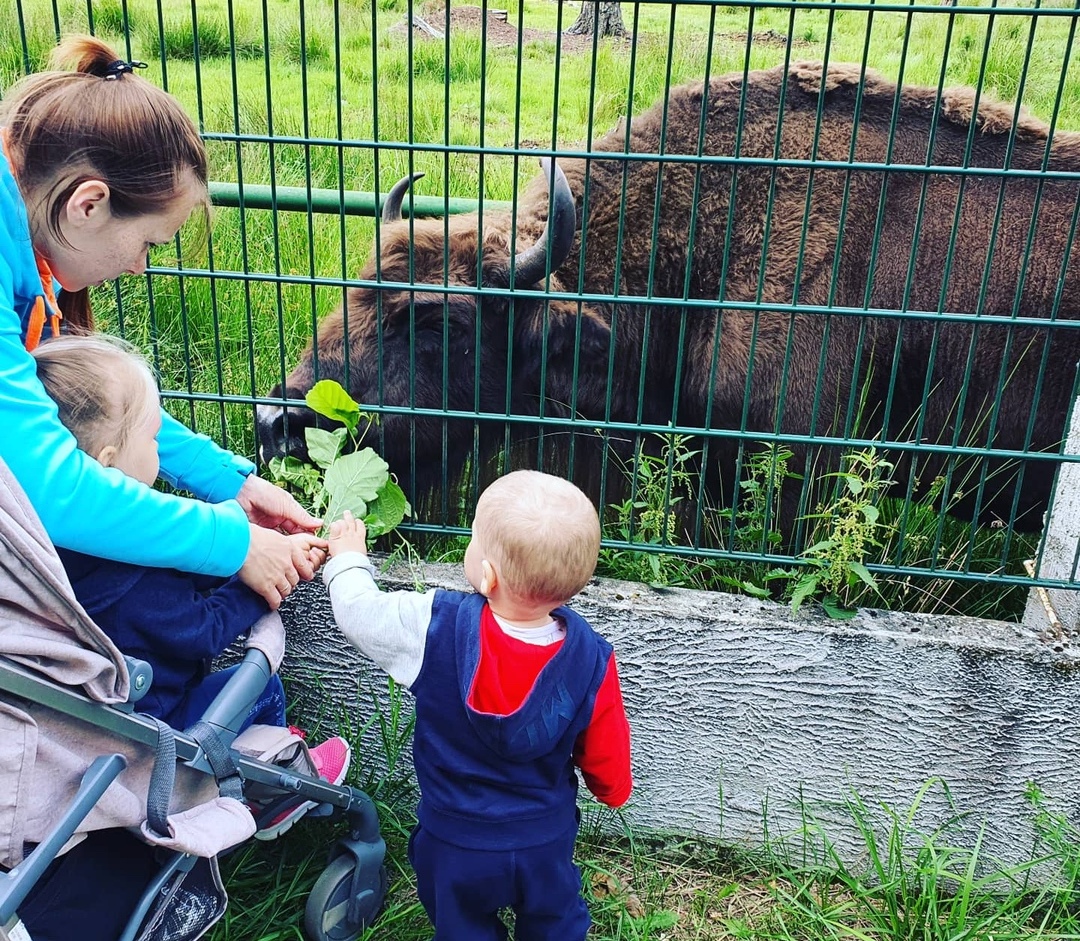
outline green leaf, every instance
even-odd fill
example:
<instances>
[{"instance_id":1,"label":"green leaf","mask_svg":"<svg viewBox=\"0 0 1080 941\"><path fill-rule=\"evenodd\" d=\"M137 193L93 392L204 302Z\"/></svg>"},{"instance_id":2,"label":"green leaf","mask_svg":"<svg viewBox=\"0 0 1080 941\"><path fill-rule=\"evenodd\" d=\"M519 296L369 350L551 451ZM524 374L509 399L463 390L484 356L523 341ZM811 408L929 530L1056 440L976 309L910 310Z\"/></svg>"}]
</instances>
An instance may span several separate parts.
<instances>
[{"instance_id":1,"label":"green leaf","mask_svg":"<svg viewBox=\"0 0 1080 941\"><path fill-rule=\"evenodd\" d=\"M285 483L298 487L304 494L311 498L321 489L320 474L318 469L291 456L287 456L283 458L274 457L268 463L268 469L274 482Z\"/></svg>"},{"instance_id":2,"label":"green leaf","mask_svg":"<svg viewBox=\"0 0 1080 941\"><path fill-rule=\"evenodd\" d=\"M769 598L770 594L768 590L748 581L741 581L739 585L745 593L756 598L765 599Z\"/></svg>"},{"instance_id":3,"label":"green leaf","mask_svg":"<svg viewBox=\"0 0 1080 941\"><path fill-rule=\"evenodd\" d=\"M879 589L876 581L864 564L851 560L848 564L849 571L853 573L875 592Z\"/></svg>"},{"instance_id":4,"label":"green leaf","mask_svg":"<svg viewBox=\"0 0 1080 941\"><path fill-rule=\"evenodd\" d=\"M281 482L290 481L290 476L307 466L292 456L272 457L267 464L268 471L273 482Z\"/></svg>"},{"instance_id":5,"label":"green leaf","mask_svg":"<svg viewBox=\"0 0 1080 941\"><path fill-rule=\"evenodd\" d=\"M348 432L344 427L330 431L319 428L307 428L305 434L306 442L309 456L313 463L324 469L328 469L341 452Z\"/></svg>"},{"instance_id":6,"label":"green leaf","mask_svg":"<svg viewBox=\"0 0 1080 941\"><path fill-rule=\"evenodd\" d=\"M792 594L791 605L792 614L797 613L801 604L817 590L819 579L817 574L812 573L802 576L796 584Z\"/></svg>"},{"instance_id":7,"label":"green leaf","mask_svg":"<svg viewBox=\"0 0 1080 941\"><path fill-rule=\"evenodd\" d=\"M651 935L652 930L661 931L676 927L679 919L676 913L668 910L661 910L646 914L644 918L645 925Z\"/></svg>"},{"instance_id":8,"label":"green leaf","mask_svg":"<svg viewBox=\"0 0 1080 941\"><path fill-rule=\"evenodd\" d=\"M364 522L370 536L375 537L391 531L401 523L405 516L411 515L411 508L400 486L394 480L388 480L386 484L380 489L375 499L368 506L368 513L364 518Z\"/></svg>"},{"instance_id":9,"label":"green leaf","mask_svg":"<svg viewBox=\"0 0 1080 941\"><path fill-rule=\"evenodd\" d=\"M848 609L843 606L835 595L829 595L822 599L822 607L830 618L841 620L850 620L856 616L857 611L853 609Z\"/></svg>"},{"instance_id":10,"label":"green leaf","mask_svg":"<svg viewBox=\"0 0 1080 941\"><path fill-rule=\"evenodd\" d=\"M355 434L360 420L360 407L338 382L332 380L319 380L305 396L305 403L314 411L330 419L342 422L351 434Z\"/></svg>"},{"instance_id":11,"label":"green leaf","mask_svg":"<svg viewBox=\"0 0 1080 941\"><path fill-rule=\"evenodd\" d=\"M880 514L880 510L875 506L869 504L862 507L861 510L866 521L871 524L877 524Z\"/></svg>"},{"instance_id":12,"label":"green leaf","mask_svg":"<svg viewBox=\"0 0 1080 941\"><path fill-rule=\"evenodd\" d=\"M330 524L337 520L342 519L346 510L352 513L353 517L364 521L368 514L368 503L354 494L346 493L338 496L330 495L328 505L323 520L328 532Z\"/></svg>"},{"instance_id":13,"label":"green leaf","mask_svg":"<svg viewBox=\"0 0 1080 941\"><path fill-rule=\"evenodd\" d=\"M328 524L340 518L346 509L350 510L357 519L364 519L368 514L368 503L376 499L379 491L389 480L389 471L387 463L369 447L336 459L326 472L324 485L330 496L329 505L325 519Z\"/></svg>"},{"instance_id":14,"label":"green leaf","mask_svg":"<svg viewBox=\"0 0 1080 941\"><path fill-rule=\"evenodd\" d=\"M387 463L369 447L348 455L341 453L349 438L356 442L355 430L363 416L357 404L337 382L325 380L316 384L307 397L307 404L320 414L347 425L330 431L316 428L305 431L310 463L304 463L293 457L274 458L267 465L273 481L303 491L310 511L317 516L322 516L326 525L341 517L347 509L358 519L363 519L373 537L394 530L411 510L402 490L390 477Z\"/></svg>"},{"instance_id":15,"label":"green leaf","mask_svg":"<svg viewBox=\"0 0 1080 941\"><path fill-rule=\"evenodd\" d=\"M832 540L826 539L815 544L804 550L803 555L809 555L815 553L824 553L833 548L834 544Z\"/></svg>"},{"instance_id":16,"label":"green leaf","mask_svg":"<svg viewBox=\"0 0 1080 941\"><path fill-rule=\"evenodd\" d=\"M795 573L789 571L778 567L774 567L766 572L762 579L765 581L781 579L789 580L793 578Z\"/></svg>"}]
</instances>

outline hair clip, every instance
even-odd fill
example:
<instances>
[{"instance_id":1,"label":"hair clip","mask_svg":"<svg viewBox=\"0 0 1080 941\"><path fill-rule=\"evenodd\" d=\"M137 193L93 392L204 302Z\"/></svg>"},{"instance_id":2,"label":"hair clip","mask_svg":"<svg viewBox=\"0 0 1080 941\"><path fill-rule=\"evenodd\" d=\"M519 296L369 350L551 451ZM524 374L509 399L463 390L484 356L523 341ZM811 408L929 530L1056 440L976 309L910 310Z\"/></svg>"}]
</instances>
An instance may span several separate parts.
<instances>
[{"instance_id":1,"label":"hair clip","mask_svg":"<svg viewBox=\"0 0 1080 941\"><path fill-rule=\"evenodd\" d=\"M105 71L103 78L106 80L115 80L120 78L124 73L132 73L134 69L144 69L148 67L147 63L139 61L127 61L118 59L110 64Z\"/></svg>"}]
</instances>

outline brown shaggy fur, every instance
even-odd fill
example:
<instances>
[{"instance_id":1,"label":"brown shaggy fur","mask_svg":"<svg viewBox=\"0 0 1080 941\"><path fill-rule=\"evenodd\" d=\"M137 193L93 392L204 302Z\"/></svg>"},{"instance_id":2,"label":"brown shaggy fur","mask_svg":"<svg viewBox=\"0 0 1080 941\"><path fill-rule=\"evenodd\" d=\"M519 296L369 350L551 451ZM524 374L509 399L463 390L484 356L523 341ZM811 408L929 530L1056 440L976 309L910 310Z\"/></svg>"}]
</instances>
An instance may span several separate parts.
<instances>
[{"instance_id":1,"label":"brown shaggy fur","mask_svg":"<svg viewBox=\"0 0 1080 941\"><path fill-rule=\"evenodd\" d=\"M901 88L856 66L797 63L788 68L731 75L674 89L666 100L593 144L595 152L679 155L704 155L832 162L828 168L607 158L560 160L578 204L579 237L550 282L556 291L629 298L623 303L542 300L506 291L514 218L485 214L481 259L476 215L450 219L449 271L444 273L444 220L384 225L378 277L385 284L409 282L451 286L451 290L354 289L349 298L348 345L340 311L319 328L319 374L342 380L347 344L351 391L363 403L527 417L519 421L386 414L382 428L384 455L416 496L511 445L517 466L566 467L601 500L610 501L616 470L608 471L604 497L597 491L604 448L633 435L615 430L602 448L591 421L711 429L704 450L710 506L732 503L740 431L756 442L779 433L1014 451L1057 451L1076 384L1080 274L1077 180L844 168L848 163L957 167L969 146L971 168L1080 171L1080 134L1058 133L1012 106L977 98L971 89ZM1040 526L1056 463L1043 459L1016 461L974 456L954 467L947 502L957 515L1011 518L1030 529ZM539 178L517 207L515 252L532 245L542 230L549 205L545 181ZM894 447L895 477L923 490L950 468L948 451L920 457L912 474L910 451ZM826 442L812 449L796 444L798 469L817 475L835 465L839 451ZM310 347L287 381L287 394L300 398L313 379ZM264 453L279 453L287 444L279 422L260 429ZM1018 324L945 321L939 313L1025 319ZM545 417L585 419L576 429L538 421L542 403ZM930 313L924 317L861 316L863 309ZM785 500L785 525L791 527L799 494L797 484ZM712 300L709 306L649 303L650 298ZM769 310L792 304L838 309L831 313ZM763 303L760 314L724 303ZM479 269L486 291L470 293ZM977 486L983 468L992 474L984 489ZM360 277L377 278L373 259Z\"/></svg>"}]
</instances>

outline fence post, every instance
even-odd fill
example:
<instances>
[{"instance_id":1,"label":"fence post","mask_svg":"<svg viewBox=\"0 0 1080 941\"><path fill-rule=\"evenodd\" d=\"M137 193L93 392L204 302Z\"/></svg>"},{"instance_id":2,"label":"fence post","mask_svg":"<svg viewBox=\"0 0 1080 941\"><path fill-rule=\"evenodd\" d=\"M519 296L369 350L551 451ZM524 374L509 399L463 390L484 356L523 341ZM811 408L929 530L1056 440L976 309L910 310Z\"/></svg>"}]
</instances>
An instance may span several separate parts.
<instances>
[{"instance_id":1,"label":"fence post","mask_svg":"<svg viewBox=\"0 0 1080 941\"><path fill-rule=\"evenodd\" d=\"M1042 540L1042 557L1038 572L1039 578L1077 582L1080 569L1080 463L1063 463L1059 471L1052 503L1052 510L1046 524ZM1036 588L1030 589L1022 623L1039 633L1057 649L1067 646L1080 630L1080 591L1062 588ZM1071 455L1080 454L1080 399L1073 406L1064 453ZM1034 566L1029 564L1029 574L1035 575Z\"/></svg>"}]
</instances>

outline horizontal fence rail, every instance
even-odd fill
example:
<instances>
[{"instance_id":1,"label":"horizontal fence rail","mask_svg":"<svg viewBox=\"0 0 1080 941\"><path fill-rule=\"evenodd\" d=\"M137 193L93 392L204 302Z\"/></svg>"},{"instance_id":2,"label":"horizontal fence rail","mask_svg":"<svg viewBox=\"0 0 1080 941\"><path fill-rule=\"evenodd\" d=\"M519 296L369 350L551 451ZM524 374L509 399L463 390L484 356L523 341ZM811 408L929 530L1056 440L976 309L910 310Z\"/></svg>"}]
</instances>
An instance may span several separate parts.
<instances>
[{"instance_id":1,"label":"horizontal fence rail","mask_svg":"<svg viewBox=\"0 0 1080 941\"><path fill-rule=\"evenodd\" d=\"M479 490L499 471L528 466L571 477L593 497L604 518L603 572L664 584L725 588L790 601L816 597L838 613L859 603L1018 618L1028 588L1080 586L1080 545L1065 564L1044 565L1044 522L1064 498L1054 482L1080 460L1067 443L1080 376L1080 65L1075 46L1080 0L1013 5L798 2L559 3L531 0L479 5L403 0L175 5L159 0L16 0L16 17L3 25L0 91L45 64L58 37L90 31L151 66L144 74L176 95L198 123L210 155L215 220L209 241L184 230L173 246L153 250L147 274L95 292L96 319L153 354L167 406L184 421L263 463L284 451L304 456L305 392L318 377L340 380L375 418L367 440L385 457L415 510L401 532L434 552L460 551ZM551 157L564 175L576 234L568 245L545 224L559 210L561 187L540 168ZM379 218L393 184L414 173L398 222ZM615 27L612 36L587 32L588 20Z\"/></svg>"},{"instance_id":2,"label":"horizontal fence rail","mask_svg":"<svg viewBox=\"0 0 1080 941\"><path fill-rule=\"evenodd\" d=\"M211 182L209 187L212 204L221 207L352 215L373 217L381 213L385 200L384 195L325 189L305 189L301 187L278 187ZM435 216L479 211L481 204L477 200L429 197L413 197L402 205L403 216ZM484 204L491 209L510 210L509 202L490 201Z\"/></svg>"}]
</instances>

